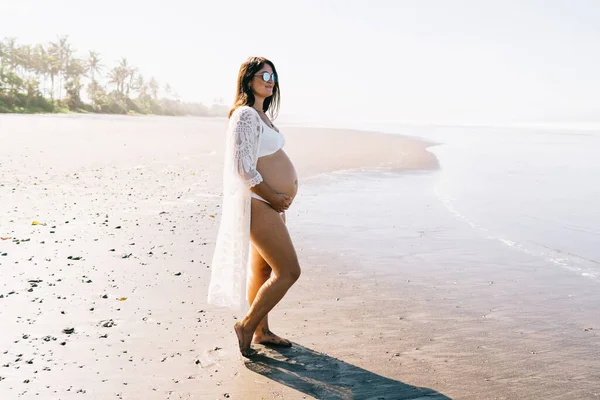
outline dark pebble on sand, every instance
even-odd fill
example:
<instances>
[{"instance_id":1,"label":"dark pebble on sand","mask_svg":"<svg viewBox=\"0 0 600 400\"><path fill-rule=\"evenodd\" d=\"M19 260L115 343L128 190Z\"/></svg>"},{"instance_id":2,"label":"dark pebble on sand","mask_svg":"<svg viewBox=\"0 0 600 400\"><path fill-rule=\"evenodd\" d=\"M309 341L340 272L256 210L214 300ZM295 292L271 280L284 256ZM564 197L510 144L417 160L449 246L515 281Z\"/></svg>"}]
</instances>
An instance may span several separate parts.
<instances>
[{"instance_id":1,"label":"dark pebble on sand","mask_svg":"<svg viewBox=\"0 0 600 400\"><path fill-rule=\"evenodd\" d=\"M114 326L117 324L111 319L107 320L100 321L99 325L103 326L101 327L109 328Z\"/></svg>"},{"instance_id":2,"label":"dark pebble on sand","mask_svg":"<svg viewBox=\"0 0 600 400\"><path fill-rule=\"evenodd\" d=\"M62 332L66 334L73 334L75 330L75 328L64 328Z\"/></svg>"}]
</instances>

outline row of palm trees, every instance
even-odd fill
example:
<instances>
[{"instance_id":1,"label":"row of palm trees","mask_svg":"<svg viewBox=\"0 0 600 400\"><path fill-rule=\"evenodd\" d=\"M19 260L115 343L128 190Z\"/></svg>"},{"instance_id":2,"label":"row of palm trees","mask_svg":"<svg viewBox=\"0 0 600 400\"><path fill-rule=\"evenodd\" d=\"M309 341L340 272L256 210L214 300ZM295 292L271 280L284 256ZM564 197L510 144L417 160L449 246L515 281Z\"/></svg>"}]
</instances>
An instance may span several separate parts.
<instances>
[{"instance_id":1,"label":"row of palm trees","mask_svg":"<svg viewBox=\"0 0 600 400\"><path fill-rule=\"evenodd\" d=\"M159 98L160 86L155 78L145 79L137 68L129 64L127 59L123 58L103 76L106 67L98 53L90 50L85 58L78 57L67 36L63 36L45 45L18 45L16 38L8 37L0 42L0 111L12 108L24 110L31 107L38 107L44 111L56 105L75 110L85 110L95 112L122 113L132 112L162 114L185 114L190 113L198 115L209 115L212 111L200 104L183 104L167 83L164 87L165 96ZM81 93L85 85L88 104L81 100ZM106 85L101 84L102 79Z\"/></svg>"}]
</instances>

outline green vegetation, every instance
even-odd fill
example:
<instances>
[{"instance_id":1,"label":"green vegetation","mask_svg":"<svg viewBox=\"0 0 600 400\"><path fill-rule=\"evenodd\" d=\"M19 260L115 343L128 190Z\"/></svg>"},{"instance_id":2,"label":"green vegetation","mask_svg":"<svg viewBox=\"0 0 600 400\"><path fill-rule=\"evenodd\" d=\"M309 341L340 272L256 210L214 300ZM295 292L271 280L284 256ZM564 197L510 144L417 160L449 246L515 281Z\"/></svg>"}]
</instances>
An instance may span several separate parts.
<instances>
[{"instance_id":1,"label":"green vegetation","mask_svg":"<svg viewBox=\"0 0 600 400\"><path fill-rule=\"evenodd\" d=\"M169 84L163 85L165 96L159 96L160 88L159 84L154 78L146 79L124 58L103 77L105 68L98 53L90 51L86 58L78 58L66 36L45 45L18 45L15 38L6 38L0 42L0 113L54 113L77 112L120 114L191 115L200 116L227 116L227 107L217 104L208 107L199 103L183 103L177 94L173 92ZM86 97L86 101L82 101L82 92ZM104 79L106 85L99 83Z\"/></svg>"}]
</instances>

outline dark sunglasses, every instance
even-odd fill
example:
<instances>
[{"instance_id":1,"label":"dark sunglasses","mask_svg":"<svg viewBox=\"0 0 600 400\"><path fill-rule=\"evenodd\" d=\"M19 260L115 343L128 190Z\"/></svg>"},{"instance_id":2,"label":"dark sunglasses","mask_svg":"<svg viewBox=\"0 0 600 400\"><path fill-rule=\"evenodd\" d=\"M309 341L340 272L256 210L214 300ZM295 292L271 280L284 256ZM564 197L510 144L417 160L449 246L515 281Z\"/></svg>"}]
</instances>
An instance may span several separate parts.
<instances>
[{"instance_id":1,"label":"dark sunglasses","mask_svg":"<svg viewBox=\"0 0 600 400\"><path fill-rule=\"evenodd\" d=\"M263 72L262 74L258 74L254 76L262 76L262 78L264 82L268 82L272 79L273 82L276 82L276 74L274 73L272 74L268 72Z\"/></svg>"}]
</instances>

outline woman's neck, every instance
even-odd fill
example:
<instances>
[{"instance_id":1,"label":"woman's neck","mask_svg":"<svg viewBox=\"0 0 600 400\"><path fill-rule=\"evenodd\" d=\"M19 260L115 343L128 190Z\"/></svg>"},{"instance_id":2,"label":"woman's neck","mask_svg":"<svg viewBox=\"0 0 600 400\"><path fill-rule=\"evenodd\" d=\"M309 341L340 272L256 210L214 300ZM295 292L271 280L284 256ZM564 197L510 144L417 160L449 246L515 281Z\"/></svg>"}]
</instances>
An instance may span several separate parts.
<instances>
[{"instance_id":1,"label":"woman's neck","mask_svg":"<svg viewBox=\"0 0 600 400\"><path fill-rule=\"evenodd\" d=\"M255 97L255 100L253 106L257 111L262 112L263 110L264 100L266 99L259 97Z\"/></svg>"}]
</instances>

